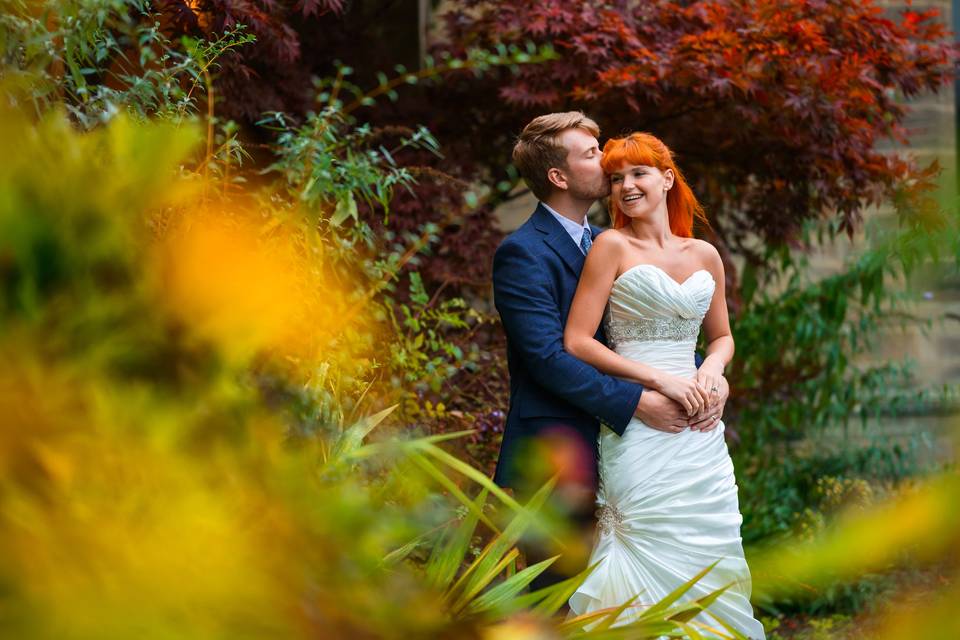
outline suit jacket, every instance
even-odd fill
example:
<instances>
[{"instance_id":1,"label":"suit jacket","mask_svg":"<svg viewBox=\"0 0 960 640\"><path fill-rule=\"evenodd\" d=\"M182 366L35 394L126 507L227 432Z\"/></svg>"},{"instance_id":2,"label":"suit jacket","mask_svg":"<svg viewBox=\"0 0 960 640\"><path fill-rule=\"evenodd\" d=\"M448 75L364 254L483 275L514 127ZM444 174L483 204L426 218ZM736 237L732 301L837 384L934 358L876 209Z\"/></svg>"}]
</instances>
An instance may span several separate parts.
<instances>
[{"instance_id":1,"label":"suit jacket","mask_svg":"<svg viewBox=\"0 0 960 640\"><path fill-rule=\"evenodd\" d=\"M510 380L510 405L494 480L502 486L513 486L514 475L525 438L533 436L546 419L554 419L574 433L594 452L601 423L622 435L634 413L643 389L641 385L609 376L567 353L563 347L563 331L585 258L564 228L541 204L531 217L500 244L494 256L493 273L494 297L507 337L507 351ZM595 337L606 343L601 326ZM593 238L602 230L591 226Z\"/></svg>"}]
</instances>

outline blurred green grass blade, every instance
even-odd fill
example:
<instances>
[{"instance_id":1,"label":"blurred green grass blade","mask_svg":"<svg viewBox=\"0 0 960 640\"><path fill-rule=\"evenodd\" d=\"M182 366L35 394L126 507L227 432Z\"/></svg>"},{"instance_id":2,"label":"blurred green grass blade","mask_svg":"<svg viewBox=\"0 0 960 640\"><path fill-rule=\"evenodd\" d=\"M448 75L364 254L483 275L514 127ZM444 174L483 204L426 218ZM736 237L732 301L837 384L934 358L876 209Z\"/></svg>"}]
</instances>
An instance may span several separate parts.
<instances>
[{"instance_id":1,"label":"blurred green grass blade","mask_svg":"<svg viewBox=\"0 0 960 640\"><path fill-rule=\"evenodd\" d=\"M442 462L452 469L474 481L482 487L487 489L505 504L515 511L522 511L523 509L519 503L507 494L489 478L483 473L431 443L419 441L414 441L409 444Z\"/></svg>"},{"instance_id":2,"label":"blurred green grass blade","mask_svg":"<svg viewBox=\"0 0 960 640\"><path fill-rule=\"evenodd\" d=\"M606 616L604 616L592 630L599 631L603 631L611 628L623 612L633 605L641 594L636 594L617 607L612 609Z\"/></svg>"},{"instance_id":3,"label":"blurred green grass blade","mask_svg":"<svg viewBox=\"0 0 960 640\"><path fill-rule=\"evenodd\" d=\"M516 560L519 555L519 551L515 548L511 548L508 552L495 566L491 567L484 572L476 571L471 578L471 582L453 604L452 610L458 613L468 605L485 588L499 575L504 572L508 565Z\"/></svg>"},{"instance_id":4,"label":"blurred green grass blade","mask_svg":"<svg viewBox=\"0 0 960 640\"><path fill-rule=\"evenodd\" d=\"M398 405L393 405L377 413L366 417L352 425L342 433L331 451L329 462L334 463L340 462L346 457L350 455L362 445L364 439L387 417L395 410Z\"/></svg>"},{"instance_id":5,"label":"blurred green grass blade","mask_svg":"<svg viewBox=\"0 0 960 640\"><path fill-rule=\"evenodd\" d=\"M685 622L681 622L674 620L678 627L685 633L688 640L703 640L703 635L699 633L694 625Z\"/></svg>"},{"instance_id":6,"label":"blurred green grass blade","mask_svg":"<svg viewBox=\"0 0 960 640\"><path fill-rule=\"evenodd\" d=\"M409 452L409 459L453 495L462 504L493 531L499 533L499 528L480 510L476 506L472 500L445 474L428 460L420 454L415 452ZM487 488L481 489L485 498L487 494Z\"/></svg>"},{"instance_id":7,"label":"blurred green grass blade","mask_svg":"<svg viewBox=\"0 0 960 640\"><path fill-rule=\"evenodd\" d=\"M558 555L526 568L512 576L472 601L466 609L466 613L473 614L488 611L497 611L512 600L516 596L560 557Z\"/></svg>"},{"instance_id":8,"label":"blurred green grass blade","mask_svg":"<svg viewBox=\"0 0 960 640\"><path fill-rule=\"evenodd\" d=\"M419 437L411 441L415 443L435 444L435 443L458 439L474 434L477 429L469 429L460 431L437 434Z\"/></svg>"},{"instance_id":9,"label":"blurred green grass blade","mask_svg":"<svg viewBox=\"0 0 960 640\"><path fill-rule=\"evenodd\" d=\"M558 626L558 630L562 633L577 631L588 625L609 615L617 607L608 607L602 609L583 614L579 616L564 621Z\"/></svg>"},{"instance_id":10,"label":"blurred green grass blade","mask_svg":"<svg viewBox=\"0 0 960 640\"><path fill-rule=\"evenodd\" d=\"M531 598L536 604L533 608L533 613L546 617L550 617L556 614L567 602L572 595L582 584L599 563L595 563L577 575L550 587L530 594Z\"/></svg>"},{"instance_id":11,"label":"blurred green grass blade","mask_svg":"<svg viewBox=\"0 0 960 640\"><path fill-rule=\"evenodd\" d=\"M681 597L691 589L695 584L718 564L720 560L717 560L699 572L695 576L678 587L662 599L653 605L644 612L641 617L645 619L655 618L660 616Z\"/></svg>"},{"instance_id":12,"label":"blurred green grass blade","mask_svg":"<svg viewBox=\"0 0 960 640\"><path fill-rule=\"evenodd\" d=\"M421 437L411 440L395 440L384 442L375 442L364 445L354 450L349 458L356 460L374 457L391 451L399 449L406 454L412 449L417 449L417 445L428 443L432 444L461 438L472 434L477 430L466 430L456 432L437 434Z\"/></svg>"},{"instance_id":13,"label":"blurred green grass blade","mask_svg":"<svg viewBox=\"0 0 960 640\"><path fill-rule=\"evenodd\" d=\"M747 636L733 628L730 624L721 617L711 612L710 615L716 623L720 625L725 630L729 636L735 640L750 640ZM710 630L715 633L719 633L714 629L706 625L700 625L703 627Z\"/></svg>"},{"instance_id":14,"label":"blurred green grass blade","mask_svg":"<svg viewBox=\"0 0 960 640\"><path fill-rule=\"evenodd\" d=\"M672 638L683 639L683 634L678 629L677 625L671 622L659 622L653 621L635 623L602 631L585 631L576 635L569 636L567 640L660 640L664 638Z\"/></svg>"},{"instance_id":15,"label":"blurred green grass blade","mask_svg":"<svg viewBox=\"0 0 960 640\"><path fill-rule=\"evenodd\" d=\"M542 486L520 512L511 521L500 535L491 540L475 561L467 569L451 590L455 592L462 588L462 595L456 602L455 607L464 605L466 594L475 594L493 578L490 574L491 569L500 564L502 559L515 545L533 521L536 514L542 507L556 483L555 477Z\"/></svg>"},{"instance_id":16,"label":"blurred green grass blade","mask_svg":"<svg viewBox=\"0 0 960 640\"><path fill-rule=\"evenodd\" d=\"M659 640L664 637L675 638L681 638L677 624L660 620L651 620L647 621L635 621L629 624L602 630L596 630L584 631L566 636L567 640Z\"/></svg>"},{"instance_id":17,"label":"blurred green grass blade","mask_svg":"<svg viewBox=\"0 0 960 640\"><path fill-rule=\"evenodd\" d=\"M722 587L699 598L686 603L682 606L674 613L670 613L669 618L670 620L686 622L702 612L730 587L732 583Z\"/></svg>"},{"instance_id":18,"label":"blurred green grass blade","mask_svg":"<svg viewBox=\"0 0 960 640\"><path fill-rule=\"evenodd\" d=\"M446 589L455 576L457 570L463 563L473 537L479 517L488 494L483 490L471 504L475 508L470 510L462 522L452 532L448 532L444 542L435 546L428 561L425 572L429 584L441 589Z\"/></svg>"},{"instance_id":19,"label":"blurred green grass blade","mask_svg":"<svg viewBox=\"0 0 960 640\"><path fill-rule=\"evenodd\" d=\"M381 562L381 566L387 567L403 560L419 546L422 542L430 537L431 532L427 532L416 537L406 544L392 551L385 556Z\"/></svg>"},{"instance_id":20,"label":"blurred green grass blade","mask_svg":"<svg viewBox=\"0 0 960 640\"><path fill-rule=\"evenodd\" d=\"M587 632L573 637L577 640L660 640L664 638L679 639L684 638L677 630L676 625L665 625L661 623L645 623L637 626L619 627L601 632Z\"/></svg>"},{"instance_id":21,"label":"blurred green grass blade","mask_svg":"<svg viewBox=\"0 0 960 640\"><path fill-rule=\"evenodd\" d=\"M748 640L743 634L737 631L717 614L706 610L725 592L734 584L730 583L699 598L667 612L667 617L670 621L685 625L689 623L698 615L705 612L714 620L735 640ZM717 634L717 630L703 623L693 623L702 628Z\"/></svg>"}]
</instances>

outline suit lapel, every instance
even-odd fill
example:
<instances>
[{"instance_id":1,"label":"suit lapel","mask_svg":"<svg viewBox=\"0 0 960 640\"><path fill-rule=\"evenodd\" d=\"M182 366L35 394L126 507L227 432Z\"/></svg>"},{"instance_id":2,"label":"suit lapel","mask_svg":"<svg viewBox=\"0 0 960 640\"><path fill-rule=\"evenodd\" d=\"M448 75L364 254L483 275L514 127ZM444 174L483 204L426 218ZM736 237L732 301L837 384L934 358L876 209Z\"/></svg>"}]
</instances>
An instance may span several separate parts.
<instances>
[{"instance_id":1,"label":"suit lapel","mask_svg":"<svg viewBox=\"0 0 960 640\"><path fill-rule=\"evenodd\" d=\"M535 228L545 234L544 241L558 255L577 277L581 274L584 263L584 257L579 247L575 244L570 236L559 222L543 206L539 204L532 217Z\"/></svg>"}]
</instances>

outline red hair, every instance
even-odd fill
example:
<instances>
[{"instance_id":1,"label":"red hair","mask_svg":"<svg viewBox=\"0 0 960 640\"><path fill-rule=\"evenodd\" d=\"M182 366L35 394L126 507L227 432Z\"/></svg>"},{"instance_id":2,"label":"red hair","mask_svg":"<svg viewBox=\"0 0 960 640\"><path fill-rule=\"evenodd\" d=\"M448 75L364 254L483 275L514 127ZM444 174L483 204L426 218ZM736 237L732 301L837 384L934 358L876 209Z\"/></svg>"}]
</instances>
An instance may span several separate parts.
<instances>
[{"instance_id":1,"label":"red hair","mask_svg":"<svg viewBox=\"0 0 960 640\"><path fill-rule=\"evenodd\" d=\"M673 234L683 237L693 237L694 218L709 226L702 206L697 200L682 174L675 164L672 153L661 140L648 133L636 132L622 138L612 138L604 145L601 166L608 175L624 165L641 165L655 167L664 173L668 168L674 173L675 179L673 185L667 194L667 205L670 229ZM629 219L623 213L619 205L611 199L610 208L614 228L620 228L627 225Z\"/></svg>"}]
</instances>

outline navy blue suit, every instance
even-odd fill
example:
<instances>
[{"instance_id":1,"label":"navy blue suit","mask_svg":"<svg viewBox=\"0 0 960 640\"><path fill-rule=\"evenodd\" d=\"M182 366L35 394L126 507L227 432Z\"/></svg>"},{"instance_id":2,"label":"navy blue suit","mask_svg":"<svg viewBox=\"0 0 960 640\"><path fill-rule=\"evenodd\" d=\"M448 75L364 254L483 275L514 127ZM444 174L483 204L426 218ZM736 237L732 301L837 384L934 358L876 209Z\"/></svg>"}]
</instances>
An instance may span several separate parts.
<instances>
[{"instance_id":1,"label":"navy blue suit","mask_svg":"<svg viewBox=\"0 0 960 640\"><path fill-rule=\"evenodd\" d=\"M560 223L541 204L531 217L503 241L495 253L493 269L494 300L507 336L511 399L494 480L500 485L514 487L523 466L524 442L555 425L563 425L568 433L573 433L588 450L595 453L600 423L622 435L634 413L643 389L641 385L606 375L563 350L563 331L585 259L580 249ZM601 327L595 337L606 343ZM594 237L602 230L592 227Z\"/></svg>"}]
</instances>

